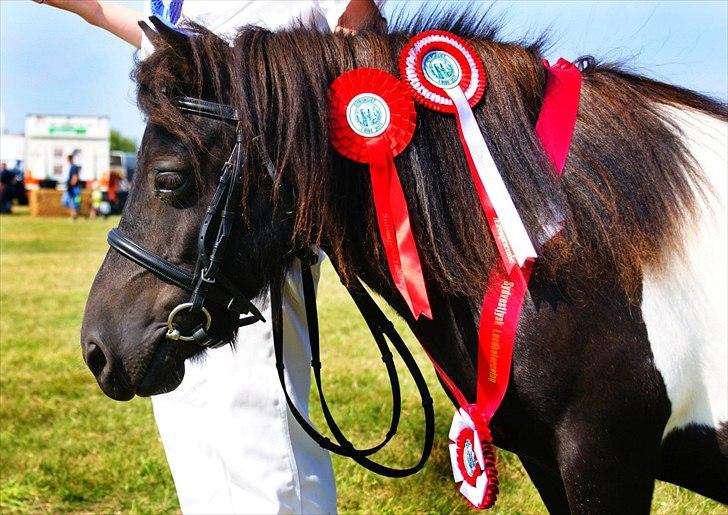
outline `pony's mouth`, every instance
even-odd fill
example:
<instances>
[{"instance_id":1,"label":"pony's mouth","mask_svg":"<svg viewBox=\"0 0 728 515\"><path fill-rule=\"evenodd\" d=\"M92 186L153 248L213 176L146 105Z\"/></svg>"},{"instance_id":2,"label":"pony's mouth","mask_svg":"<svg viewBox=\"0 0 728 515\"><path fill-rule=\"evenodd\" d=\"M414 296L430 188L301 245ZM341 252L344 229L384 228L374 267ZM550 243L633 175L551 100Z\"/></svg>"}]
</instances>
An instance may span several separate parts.
<instances>
[{"instance_id":1,"label":"pony's mouth","mask_svg":"<svg viewBox=\"0 0 728 515\"><path fill-rule=\"evenodd\" d=\"M197 345L176 341L171 341L162 336L152 356L147 365L141 381L136 388L136 395L143 397L171 392L180 385L184 377L186 359L201 351Z\"/></svg>"},{"instance_id":2,"label":"pony's mouth","mask_svg":"<svg viewBox=\"0 0 728 515\"><path fill-rule=\"evenodd\" d=\"M160 329L155 328L153 351L147 363L143 373L139 375L141 379L134 390L135 395L144 397L171 392L181 384L185 374L185 361L199 354L205 352L205 348L192 341L166 339L167 327L165 323ZM188 320L183 316L178 318L184 327L193 326L199 320ZM234 333L227 335L226 341L233 341ZM190 329L182 329L186 334Z\"/></svg>"}]
</instances>

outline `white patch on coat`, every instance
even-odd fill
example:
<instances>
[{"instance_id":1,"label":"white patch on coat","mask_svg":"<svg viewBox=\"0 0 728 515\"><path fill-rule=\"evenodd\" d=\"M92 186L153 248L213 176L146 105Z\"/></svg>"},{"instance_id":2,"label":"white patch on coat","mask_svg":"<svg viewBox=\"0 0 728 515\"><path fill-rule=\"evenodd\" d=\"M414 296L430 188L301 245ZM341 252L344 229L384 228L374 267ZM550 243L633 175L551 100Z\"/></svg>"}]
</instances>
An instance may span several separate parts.
<instances>
[{"instance_id":1,"label":"white patch on coat","mask_svg":"<svg viewBox=\"0 0 728 515\"><path fill-rule=\"evenodd\" d=\"M697 193L699 212L695 225L686 223L683 233L684 252L669 255L666 269L660 272L644 269L642 310L655 363L663 378L672 407L671 414L664 431L663 438L673 430L691 424L718 427L718 423L728 420L728 333L726 321L728 305L726 195L728 166L726 156L728 130L725 123L703 114L671 108L665 108L683 130L687 146L701 168L712 191L708 191L706 196Z\"/></svg>"}]
</instances>

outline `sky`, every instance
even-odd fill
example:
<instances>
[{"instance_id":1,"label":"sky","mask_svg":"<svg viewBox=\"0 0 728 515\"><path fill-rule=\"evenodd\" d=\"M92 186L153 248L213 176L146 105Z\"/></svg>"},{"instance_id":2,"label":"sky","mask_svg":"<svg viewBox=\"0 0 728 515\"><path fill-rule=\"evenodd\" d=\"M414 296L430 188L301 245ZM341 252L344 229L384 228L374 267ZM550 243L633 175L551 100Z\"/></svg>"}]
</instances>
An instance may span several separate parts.
<instances>
[{"instance_id":1,"label":"sky","mask_svg":"<svg viewBox=\"0 0 728 515\"><path fill-rule=\"evenodd\" d=\"M628 62L631 69L654 78L694 89L728 101L728 0L710 1L526 1L470 2L463 0L439 2L457 9L491 8L490 15L502 17L503 35L506 39L518 39L550 29L552 45L546 56L552 60L561 57L572 60L581 55L589 54L604 60ZM126 43L97 28L91 26L75 15L26 0L0 0L0 108L4 130L22 133L26 114L106 115L110 117L111 126L140 142L144 123L135 105L133 84L129 78L135 55L134 50ZM385 5L385 16L401 9L416 11L434 2L389 0ZM141 11L143 5L141 1L118 2Z\"/></svg>"}]
</instances>

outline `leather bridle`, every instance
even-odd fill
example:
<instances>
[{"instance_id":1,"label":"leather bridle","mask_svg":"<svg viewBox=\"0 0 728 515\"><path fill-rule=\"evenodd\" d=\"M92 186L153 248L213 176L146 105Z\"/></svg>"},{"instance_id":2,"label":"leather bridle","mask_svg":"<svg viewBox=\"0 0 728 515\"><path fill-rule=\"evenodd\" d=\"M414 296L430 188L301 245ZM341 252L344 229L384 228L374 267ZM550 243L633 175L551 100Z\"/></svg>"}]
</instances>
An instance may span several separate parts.
<instances>
[{"instance_id":1,"label":"leather bridle","mask_svg":"<svg viewBox=\"0 0 728 515\"><path fill-rule=\"evenodd\" d=\"M345 286L361 313L378 347L392 386L392 413L389 429L381 443L369 448L359 450L345 437L329 410L322 386L317 307L311 266L316 263L316 255L306 248L296 254L300 261L313 372L325 420L336 442L320 434L295 405L287 389L284 372L282 306L282 276L271 284L271 310L276 368L291 413L308 435L322 447L338 454L350 457L369 470L390 477L402 477L413 474L422 468L429 457L434 439L434 409L427 385L413 357L394 327L358 280ZM190 97L177 97L172 101L180 111L229 123L236 125L236 141L229 159L223 166L218 185L199 231L197 260L194 273L188 272L132 241L117 228L111 230L107 237L109 245L123 256L149 271L164 282L174 285L191 293L190 300L175 307L168 316L166 339L193 342L203 347L214 348L224 344L226 340L212 332L212 317L206 305L213 304L237 317L236 327L266 320L252 302L220 271L235 220L240 216L242 171L248 149L244 151L238 114L233 107ZM425 422L425 435L422 453L418 462L412 467L397 469L377 463L369 457L384 447L396 434L401 414L401 396L398 376L388 340L400 356L413 379L420 395ZM258 135L248 146L256 150L267 173L275 180L277 172ZM203 321L187 334L182 334L182 328L175 323L175 318L184 311ZM210 245L208 229L220 220L214 241ZM332 255L332 265L338 274L339 266Z\"/></svg>"},{"instance_id":2,"label":"leather bridle","mask_svg":"<svg viewBox=\"0 0 728 515\"><path fill-rule=\"evenodd\" d=\"M236 288L220 271L232 229L239 214L244 156L241 132L236 111L232 107L192 98L181 97L174 99L174 104L181 111L236 124L236 141L229 159L224 163L217 188L200 227L198 238L198 253L194 274L187 272L129 239L117 228L110 231L107 238L109 245L124 256L150 271L163 280L191 293L190 300L175 307L170 313L167 320L168 329L165 337L170 340L190 341L204 347L215 348L226 343L223 338L211 332L212 316L206 306L206 300L217 305L237 317L236 328L265 320L260 312L245 295ZM182 334L182 328L175 323L175 317L186 311L190 319L201 318L202 322L188 334ZM210 228L215 221L219 221L217 233L211 245L209 241L211 235Z\"/></svg>"}]
</instances>

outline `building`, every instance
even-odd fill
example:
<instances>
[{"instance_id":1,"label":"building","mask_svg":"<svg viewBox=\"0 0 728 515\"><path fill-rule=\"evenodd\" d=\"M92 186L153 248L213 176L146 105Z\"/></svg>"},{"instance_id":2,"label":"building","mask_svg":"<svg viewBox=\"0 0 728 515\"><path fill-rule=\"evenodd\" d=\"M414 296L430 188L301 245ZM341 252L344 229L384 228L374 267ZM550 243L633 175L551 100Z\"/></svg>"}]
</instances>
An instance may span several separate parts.
<instances>
[{"instance_id":1,"label":"building","mask_svg":"<svg viewBox=\"0 0 728 515\"><path fill-rule=\"evenodd\" d=\"M51 179L62 185L66 181L68 170L67 155L74 155L74 162L81 166L80 177L81 181L92 181L100 178L109 171L110 139L110 126L108 117L48 115L27 115L25 123L25 167L26 177L31 176L34 182Z\"/></svg>"}]
</instances>

